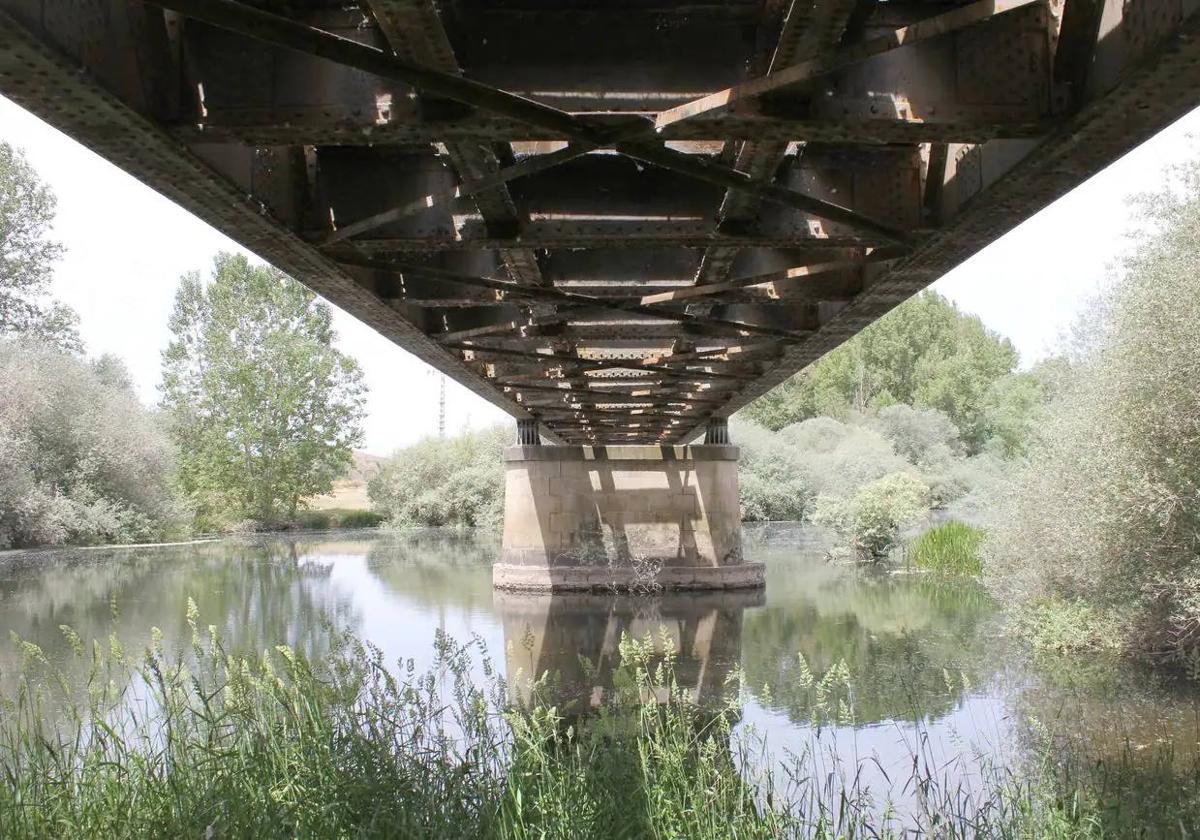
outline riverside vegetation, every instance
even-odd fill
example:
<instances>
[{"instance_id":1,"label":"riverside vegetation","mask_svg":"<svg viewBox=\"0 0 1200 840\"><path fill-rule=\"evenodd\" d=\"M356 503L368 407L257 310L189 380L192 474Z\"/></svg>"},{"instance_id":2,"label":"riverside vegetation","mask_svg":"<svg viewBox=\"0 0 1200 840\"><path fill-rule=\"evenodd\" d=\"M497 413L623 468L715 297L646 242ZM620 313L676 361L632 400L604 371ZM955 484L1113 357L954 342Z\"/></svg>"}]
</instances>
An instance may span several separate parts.
<instances>
[{"instance_id":1,"label":"riverside vegetation","mask_svg":"<svg viewBox=\"0 0 1200 840\"><path fill-rule=\"evenodd\" d=\"M754 736L730 733L739 702L738 679L727 684L727 702L699 707L675 684L673 659L656 657L653 639L622 638L614 690L598 714L585 719L564 708L539 702L536 680L525 707L513 708L478 643L463 645L439 635L433 668L421 674L409 663L390 670L378 651L345 634L318 664L284 645L250 658L227 651L215 628L202 628L194 604L189 604L190 650L168 655L159 635L145 652L127 652L117 638L86 643L68 627L61 628L86 676L72 680L55 673L36 644L17 641L24 664L14 694L4 697L0 734L0 832L6 837L253 837L742 838L973 837L1036 838L1185 837L1200 815L1197 771L1125 757L1111 765L1032 756L1022 768L993 766L973 789L940 774L915 754L910 785L919 792L917 809L901 817L854 782L854 770L836 780L814 772L811 754L797 756L780 770L753 771ZM811 713L817 727L853 718L855 696L842 665L817 676L802 661L798 683L817 700ZM471 659L483 659L484 682L471 674Z\"/></svg>"},{"instance_id":2,"label":"riverside vegetation","mask_svg":"<svg viewBox=\"0 0 1200 840\"><path fill-rule=\"evenodd\" d=\"M997 593L1043 625L1057 613L1057 626L1073 628L1068 644L1081 649L1113 645L1135 655L1170 662L1200 677L1200 391L1196 386L1200 373L1200 256L1200 164L1193 163L1174 172L1170 188L1139 200L1144 225L1137 232L1137 245L1118 267L1118 275L1081 320L1070 354L1070 369L1033 442L1028 459L1001 500L999 517L986 547L985 572Z\"/></svg>"},{"instance_id":3,"label":"riverside vegetation","mask_svg":"<svg viewBox=\"0 0 1200 840\"><path fill-rule=\"evenodd\" d=\"M938 837L1186 837L1200 821L1200 773L1194 754L1138 744L1096 756L1035 713L1023 719L1029 748L1016 763L998 761L968 790L914 755L909 788L920 806L901 818L856 784L825 783L807 754L766 775L750 759L758 747L733 727L739 686L725 708L698 708L676 689L669 662L653 662L641 639L621 643L621 690L588 722L551 702L514 710L488 663L483 687L469 679L468 658L482 652L439 639L435 671L389 670L379 653L349 637L319 659L282 647L252 657L226 650L217 634L201 632L191 611L192 649L128 655L117 638L90 645L65 628L85 675L56 673L37 645L18 643L24 664L0 708L0 834L7 836L424 836L899 837L912 830ZM1077 661L1148 660L1184 680L1200 681L1200 354L1195 325L1200 322L1200 164L1177 171L1169 191L1145 197L1139 240L1060 357L1021 371L1012 345L931 291L915 297L734 418L733 435L742 448L742 513L749 521L789 520L824 526L837 542L831 554L875 566L904 553L934 591L946 577L978 576L1006 609L1009 633L1069 672ZM119 361L86 358L74 314L46 294L61 247L49 237L54 200L17 151L0 148L0 547L153 540L211 530L259 528L303 520L305 498L327 492L361 434L363 388L356 364L335 350L328 307L287 277L233 255L218 255L211 281L184 277L173 314L159 407L143 407ZM508 430L485 430L396 452L369 482L374 514L400 526L495 527L502 504L501 449ZM873 672L798 656L785 687L819 730L855 720L854 686ZM852 643L875 649L878 634L865 632ZM905 635L904 655L924 655Z\"/></svg>"},{"instance_id":4,"label":"riverside vegetation","mask_svg":"<svg viewBox=\"0 0 1200 840\"><path fill-rule=\"evenodd\" d=\"M75 313L48 295L54 267L64 248L50 236L56 200L18 150L0 141L0 427L0 548L54 545L163 540L216 531L275 527L300 522L304 500L327 493L350 464L352 447L361 440L364 389L356 362L334 348L330 308L307 289L272 268L252 265L243 255L217 254L208 283L195 273L182 277L169 325L173 339L164 354L161 405L149 410L139 402L125 367L113 357L86 360ZM363 522L363 515L351 514L323 520Z\"/></svg>"},{"instance_id":5,"label":"riverside vegetation","mask_svg":"<svg viewBox=\"0 0 1200 840\"><path fill-rule=\"evenodd\" d=\"M730 433L743 452L739 469L742 516L745 521L806 521L834 528L851 554L865 560L881 560L897 546L901 532L936 507L968 521L985 520L988 498L1021 456L1052 383L1045 368L1017 372L1017 357L1012 345L932 291L906 303L734 419ZM368 488L373 505L398 526L495 526L502 508L503 468L498 454L512 434L498 427L449 439L429 439L399 451L375 474Z\"/></svg>"}]
</instances>

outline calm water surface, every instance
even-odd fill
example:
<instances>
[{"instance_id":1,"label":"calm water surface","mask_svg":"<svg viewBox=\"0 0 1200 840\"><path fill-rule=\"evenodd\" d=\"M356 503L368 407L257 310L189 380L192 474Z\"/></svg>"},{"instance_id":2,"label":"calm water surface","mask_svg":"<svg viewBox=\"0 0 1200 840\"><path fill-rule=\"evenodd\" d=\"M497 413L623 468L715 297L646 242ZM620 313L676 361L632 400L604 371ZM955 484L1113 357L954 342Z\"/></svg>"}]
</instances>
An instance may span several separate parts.
<instances>
[{"instance_id":1,"label":"calm water surface","mask_svg":"<svg viewBox=\"0 0 1200 840\"><path fill-rule=\"evenodd\" d=\"M190 637L185 612L189 596L199 605L201 624L217 624L230 647L255 652L284 642L320 658L338 630L348 629L382 649L389 660L412 658L419 669L433 662L432 639L439 628L460 641L480 637L509 680L513 700L530 674L559 672L563 707L583 710L601 701L609 687L621 633L651 634L675 650L679 681L703 702L728 696L731 674L744 677L738 732L767 740L758 766L776 767L806 753L822 775L861 767L871 788L900 801L915 758L940 774L970 786L989 762L1008 762L1028 739L1030 728L1064 724L1087 735L1092 749L1103 753L1170 740L1178 755L1194 755L1200 730L1194 696L1184 687L1096 660L1029 663L999 637L995 604L971 581L947 582L920 575L857 570L824 562L824 543L809 530L780 526L747 530L747 557L767 564L766 592L649 597L511 595L491 590L490 565L499 548L493 539L428 531L404 536L358 532L149 548L0 553L0 632L38 643L52 660L70 664L70 649L59 628L65 623L87 639L117 634L128 647L149 641L151 627L161 628L167 645L183 649ZM803 687L802 667L819 677L844 661L849 677L844 720L814 724L815 692ZM8 688L19 661L14 645L0 642L0 687Z\"/></svg>"}]
</instances>

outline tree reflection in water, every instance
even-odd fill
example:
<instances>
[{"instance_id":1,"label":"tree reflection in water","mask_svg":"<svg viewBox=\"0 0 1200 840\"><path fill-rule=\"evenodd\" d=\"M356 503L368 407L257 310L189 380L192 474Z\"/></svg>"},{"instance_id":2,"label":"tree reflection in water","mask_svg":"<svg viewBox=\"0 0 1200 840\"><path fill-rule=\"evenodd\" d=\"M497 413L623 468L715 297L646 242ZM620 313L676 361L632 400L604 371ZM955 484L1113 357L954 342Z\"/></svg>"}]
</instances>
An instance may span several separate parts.
<instances>
[{"instance_id":1,"label":"tree reflection in water","mask_svg":"<svg viewBox=\"0 0 1200 840\"><path fill-rule=\"evenodd\" d=\"M764 705L786 714L794 723L808 722L813 715L814 694L801 676L806 666L818 679L841 662L847 665L853 720L859 725L895 720L904 721L940 718L961 702L965 687L984 684L995 675L996 662L984 649L995 614L994 605L979 585L971 580L942 580L926 575L901 575L871 568L856 569L824 561L822 544L773 536L756 545L756 557L765 561L769 570L767 606L746 615L744 665L748 686Z\"/></svg>"},{"instance_id":2,"label":"tree reflection in water","mask_svg":"<svg viewBox=\"0 0 1200 840\"><path fill-rule=\"evenodd\" d=\"M908 759L911 744L924 737L951 755L977 746L988 755L1009 745L1041 746L1049 726L1075 739L1056 753L1108 760L1125 753L1150 754L1161 743L1189 761L1196 755L1200 720L1193 689L1114 662L1069 658L1029 661L999 637L994 605L975 583L827 564L821 535L807 528L747 528L747 556L768 566L766 593L680 594L648 598L608 595L523 596L493 593L489 569L498 549L494 535L451 531L287 535L170 547L28 552L0 556L0 637L16 634L43 647L49 661L69 673L85 669L58 627L69 624L85 641L117 635L130 651L144 646L157 626L168 651L185 650L191 638L186 619L188 598L196 601L200 625L217 624L230 650L257 651L285 642L317 661L327 655L333 634L348 629L382 648L389 663L409 656L427 664L438 628L465 642L478 633L505 667L512 703L527 704L530 679L550 671L559 675L542 696L570 714L588 714L613 696L620 635L652 639L658 661L671 652L677 681L700 705L720 705L736 687L726 681L743 672L740 733L753 724L781 751L807 748L819 699L803 668L818 679L845 662L849 719L826 729L830 746L842 754L875 757L891 769ZM21 659L16 646L0 643L0 689L8 689Z\"/></svg>"}]
</instances>

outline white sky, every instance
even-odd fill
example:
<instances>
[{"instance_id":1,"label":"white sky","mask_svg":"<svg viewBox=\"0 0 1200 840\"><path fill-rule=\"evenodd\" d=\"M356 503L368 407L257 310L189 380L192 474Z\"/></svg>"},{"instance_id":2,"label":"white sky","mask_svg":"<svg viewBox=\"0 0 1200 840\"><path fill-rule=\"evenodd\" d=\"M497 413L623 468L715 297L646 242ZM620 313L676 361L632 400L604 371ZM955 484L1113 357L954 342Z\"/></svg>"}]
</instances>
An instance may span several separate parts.
<instances>
[{"instance_id":1,"label":"white sky","mask_svg":"<svg viewBox=\"0 0 1200 840\"><path fill-rule=\"evenodd\" d=\"M56 272L54 295L78 311L88 354L112 353L124 359L146 403L156 402L161 352L169 341L167 322L179 276L191 270L207 271L217 250L245 251L233 241L61 133L0 96L0 139L20 147L59 200L54 234L68 249ZM1077 312L1106 275L1106 266L1126 244L1123 235L1131 223L1126 196L1163 184L1163 168L1196 155L1199 108L942 278L934 287L1014 341L1026 364L1046 355ZM334 306L337 346L360 361L369 389L365 450L382 454L437 432L438 373ZM505 413L450 380L447 384L447 427L450 432L506 420Z\"/></svg>"}]
</instances>

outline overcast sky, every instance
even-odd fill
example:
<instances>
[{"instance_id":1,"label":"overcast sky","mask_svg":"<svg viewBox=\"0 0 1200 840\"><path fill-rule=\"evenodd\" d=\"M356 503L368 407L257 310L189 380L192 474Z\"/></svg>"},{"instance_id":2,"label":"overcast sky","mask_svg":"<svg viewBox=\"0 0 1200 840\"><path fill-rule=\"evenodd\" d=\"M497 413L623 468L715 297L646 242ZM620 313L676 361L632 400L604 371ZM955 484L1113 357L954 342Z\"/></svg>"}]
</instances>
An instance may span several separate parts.
<instances>
[{"instance_id":1,"label":"overcast sky","mask_svg":"<svg viewBox=\"0 0 1200 840\"><path fill-rule=\"evenodd\" d=\"M80 313L82 336L90 354L112 353L125 360L145 402L156 402L161 353L170 338L166 325L178 279L187 270L207 270L216 250L245 250L210 226L0 96L0 139L20 147L59 199L55 235L68 249L57 269L53 293ZM1131 222L1126 196L1162 184L1164 167L1193 157L1200 126L1200 108L952 271L933 287L1015 342L1026 364L1046 355L1079 309L1105 277L1108 264L1126 244L1123 234ZM436 432L438 373L334 307L339 347L359 360L370 390L365 448L380 455ZM505 421L507 415L450 380L447 385L447 425L450 432Z\"/></svg>"}]
</instances>

